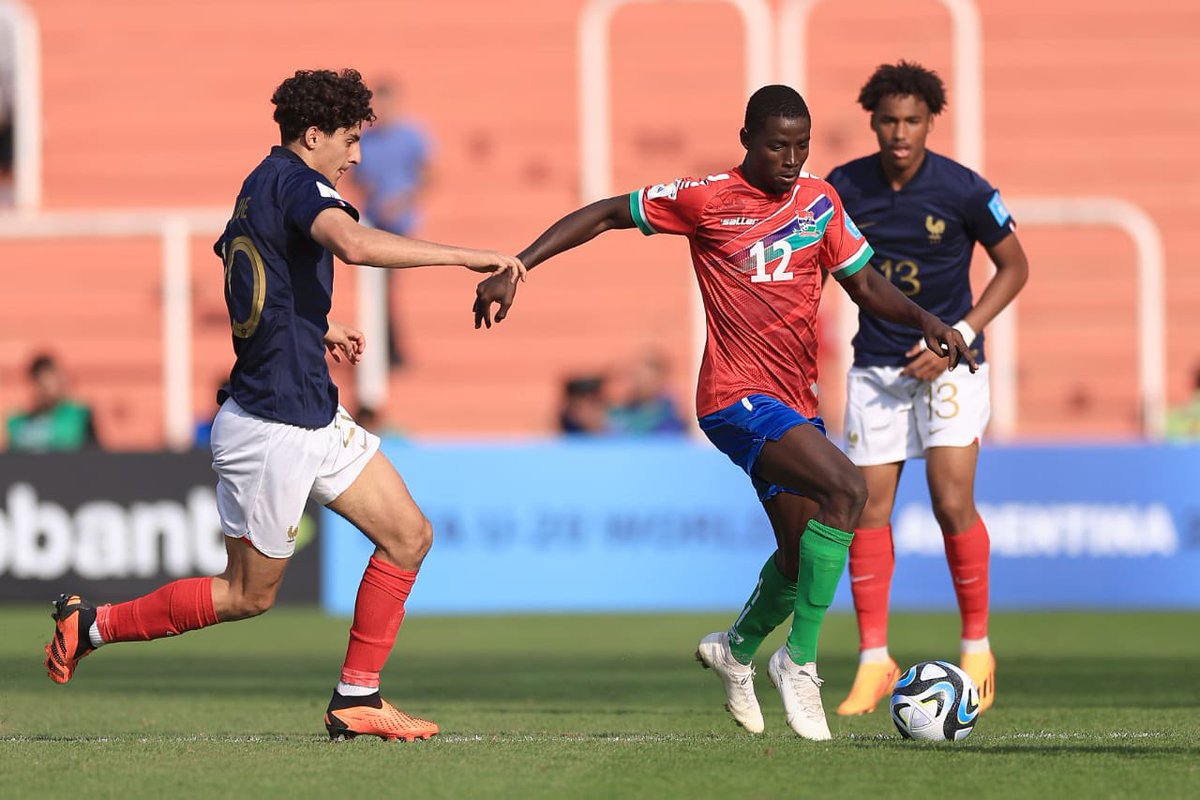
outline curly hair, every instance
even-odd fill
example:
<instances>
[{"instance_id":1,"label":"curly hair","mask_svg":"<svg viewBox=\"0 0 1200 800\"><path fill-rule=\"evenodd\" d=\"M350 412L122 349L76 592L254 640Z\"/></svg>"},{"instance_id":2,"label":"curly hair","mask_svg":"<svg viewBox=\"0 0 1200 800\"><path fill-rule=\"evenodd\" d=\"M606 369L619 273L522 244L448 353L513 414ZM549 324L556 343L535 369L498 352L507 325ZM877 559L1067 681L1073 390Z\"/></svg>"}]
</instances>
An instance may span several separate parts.
<instances>
[{"instance_id":1,"label":"curly hair","mask_svg":"<svg viewBox=\"0 0 1200 800\"><path fill-rule=\"evenodd\" d=\"M809 110L801 95L792 88L784 85L767 85L755 91L749 99L745 112L744 127L747 132L753 135L761 130L770 117L781 117L789 119L811 119Z\"/></svg>"},{"instance_id":2,"label":"curly hair","mask_svg":"<svg viewBox=\"0 0 1200 800\"><path fill-rule=\"evenodd\" d=\"M902 60L896 64L884 64L879 66L864 85L859 94L858 101L865 110L874 112L883 98L889 96L914 96L924 100L933 116L939 114L946 105L946 95L944 83L938 74L916 63Z\"/></svg>"},{"instance_id":3,"label":"curly hair","mask_svg":"<svg viewBox=\"0 0 1200 800\"><path fill-rule=\"evenodd\" d=\"M339 73L331 70L299 70L276 89L270 101L276 106L273 118L280 128L282 140L289 143L300 137L312 125L327 134L332 134L340 128L348 128L360 123L370 123L376 119L370 104L372 93L363 82L361 74L357 70L346 68Z\"/></svg>"}]
</instances>

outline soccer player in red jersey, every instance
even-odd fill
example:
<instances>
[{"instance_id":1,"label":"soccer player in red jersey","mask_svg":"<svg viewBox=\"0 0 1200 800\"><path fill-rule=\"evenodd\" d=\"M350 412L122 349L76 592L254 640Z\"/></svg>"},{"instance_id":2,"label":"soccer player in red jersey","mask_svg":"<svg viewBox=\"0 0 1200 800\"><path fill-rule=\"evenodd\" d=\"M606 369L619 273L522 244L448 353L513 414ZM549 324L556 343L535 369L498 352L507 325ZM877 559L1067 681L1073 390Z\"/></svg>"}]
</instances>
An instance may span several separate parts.
<instances>
[{"instance_id":1,"label":"soccer player in red jersey","mask_svg":"<svg viewBox=\"0 0 1200 800\"><path fill-rule=\"evenodd\" d=\"M773 527L778 547L765 564L748 602L729 630L703 637L696 656L724 681L730 712L749 732L762 732L764 723L752 682L752 657L767 634L790 616L794 617L787 641L769 660L769 675L781 694L789 725L803 738L830 739L820 696L815 660L819 630L845 565L853 529L866 498L866 485L850 461L828 441L816 409L817 313L824 273L831 273L863 309L921 331L932 350L947 357L952 368L962 357L974 366L959 333L910 301L873 270L864 268L873 252L845 212L832 186L802 171L809 149L811 120L806 103L792 88L777 85L761 88L750 98L740 136L746 155L741 165L724 173L655 185L588 205L560 219L519 255L529 269L608 230L638 227L644 234L669 233L687 237L706 312L708 337L697 387L699 424L713 443L748 473ZM495 321L504 320L516 296L512 284L488 278L479 285L474 308L477 325L492 325L492 304L498 304Z\"/></svg>"},{"instance_id":2,"label":"soccer player in red jersey","mask_svg":"<svg viewBox=\"0 0 1200 800\"><path fill-rule=\"evenodd\" d=\"M405 603L432 540L432 530L397 471L379 450L379 437L357 425L339 404L324 355L357 363L366 344L362 333L328 320L333 284L333 253L346 263L397 269L431 265L459 265L514 281L526 271L516 257L419 241L360 226L357 211L335 191L340 177L359 161L361 124L372 122L371 94L357 71L300 71L280 84L272 98L282 140L243 182L230 221L214 248L225 266L225 291L236 357L229 384L222 388L212 434L213 466L218 477L217 500L229 561L222 575L178 580L136 600L95 608L77 595L63 595L55 604L55 629L44 664L55 683L68 683L82 658L108 643L155 639L261 614L271 607L295 544L296 530L310 496L352 522L376 545L359 588L345 661L324 720L331 738L374 735L387 740L428 738L438 732L437 724L405 714L381 699L378 682L405 613Z\"/></svg>"},{"instance_id":3,"label":"soccer player in red jersey","mask_svg":"<svg viewBox=\"0 0 1200 800\"><path fill-rule=\"evenodd\" d=\"M908 331L862 309L848 384L847 425L848 455L861 470L870 492L850 552L851 584L860 630L860 666L851 692L838 709L838 714L868 714L891 689L900 673L887 648L888 605L894 557L890 523L899 478L906 459L924 458L934 514L940 527L962 619L961 665L979 688L981 712L991 707L995 697L995 663L988 637L989 536L973 500L979 444L990 415L988 371L984 350L984 328L1013 300L1028 278L1028 264L1011 216L994 187L970 169L925 148L927 138L946 101L944 85L936 73L911 63L880 65L860 91L859 102L869 114L880 151L837 167L827 178L877 249L871 264L909 298L962 333L980 367L973 374L953 374ZM976 242L982 245L997 270L975 304L972 297L970 266Z\"/></svg>"}]
</instances>

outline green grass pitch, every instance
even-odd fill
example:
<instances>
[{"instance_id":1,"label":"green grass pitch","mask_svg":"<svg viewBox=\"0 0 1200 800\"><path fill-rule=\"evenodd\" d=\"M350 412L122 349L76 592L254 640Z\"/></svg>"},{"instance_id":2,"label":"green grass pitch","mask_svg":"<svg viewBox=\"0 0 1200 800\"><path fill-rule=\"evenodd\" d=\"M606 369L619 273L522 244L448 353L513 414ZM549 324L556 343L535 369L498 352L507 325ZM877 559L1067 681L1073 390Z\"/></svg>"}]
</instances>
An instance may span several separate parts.
<instances>
[{"instance_id":1,"label":"green grass pitch","mask_svg":"<svg viewBox=\"0 0 1200 800\"><path fill-rule=\"evenodd\" d=\"M991 636L1000 658L998 703L967 741L953 745L901 741L884 711L849 720L831 714L853 678L855 640L852 616L832 614L822 639L821 667L834 742L810 744L791 735L764 665L779 636L763 646L757 686L768 726L765 736L751 736L737 728L723 710L720 683L692 660L697 639L728 622L728 615L409 617L384 677L385 693L400 707L439 721L444 734L429 742L387 744L372 738L331 744L320 720L340 664L348 623L310 610L277 609L264 617L166 641L112 646L84 661L72 685L55 686L43 675L41 650L50 629L48 609L0 607L0 797L283 797L527 798L1036 797L1200 797L1200 614L997 614ZM953 615L894 615L893 653L903 663L956 655L957 620Z\"/></svg>"}]
</instances>

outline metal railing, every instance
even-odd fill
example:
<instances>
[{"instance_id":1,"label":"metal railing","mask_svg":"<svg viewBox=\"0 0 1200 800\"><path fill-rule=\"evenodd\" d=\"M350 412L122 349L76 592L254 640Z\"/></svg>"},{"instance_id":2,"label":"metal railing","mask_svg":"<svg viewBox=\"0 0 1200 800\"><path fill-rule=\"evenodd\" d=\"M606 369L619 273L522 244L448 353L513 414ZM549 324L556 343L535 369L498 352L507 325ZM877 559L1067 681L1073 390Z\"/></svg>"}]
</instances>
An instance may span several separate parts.
<instances>
[{"instance_id":1,"label":"metal railing","mask_svg":"<svg viewBox=\"0 0 1200 800\"><path fill-rule=\"evenodd\" d=\"M1125 199L1105 197L1059 197L1010 200L1019 224L1046 226L1112 226L1128 234L1137 248L1139 365L1138 374L1143 433L1151 439L1162 438L1165 416L1165 330L1163 288L1165 267L1160 233L1149 214ZM580 129L580 199L586 203L611 193L611 130L609 88L609 30L614 12L624 5L665 0L589 0L579 17ZM982 26L975 0L939 0L950 16L952 27L952 56L956 88L956 112L953 119L957 160L976 171L982 171L984 148ZM992 433L1000 440L1013 438L1018 421L1016 350L1016 302L991 322L988 332L993 343L991 362L993 406ZM775 26L779 79L803 93L807 85L807 49L810 16L822 0L784 0ZM772 26L770 10L755 2L730 2L742 15L745 32L747 95L771 79L762 64L770 64L769 39L760 34ZM847 299L839 299L839 338L848 343L857 327L856 310ZM693 351L697 362L705 344L704 311L697 292L693 305ZM849 367L849 346L842 348L841 373Z\"/></svg>"}]
</instances>

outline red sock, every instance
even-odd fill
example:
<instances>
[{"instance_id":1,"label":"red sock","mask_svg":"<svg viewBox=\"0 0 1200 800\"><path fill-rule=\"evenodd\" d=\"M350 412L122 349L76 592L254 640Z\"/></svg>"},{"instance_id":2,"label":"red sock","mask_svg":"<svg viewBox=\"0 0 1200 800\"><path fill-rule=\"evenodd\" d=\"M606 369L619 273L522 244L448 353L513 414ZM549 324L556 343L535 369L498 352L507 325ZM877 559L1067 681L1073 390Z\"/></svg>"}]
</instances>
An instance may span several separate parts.
<instances>
[{"instance_id":1,"label":"red sock","mask_svg":"<svg viewBox=\"0 0 1200 800\"><path fill-rule=\"evenodd\" d=\"M358 591L347 653L340 680L357 686L378 687L380 672L389 655L405 613L405 604L417 575L416 571L403 570L372 556L366 569Z\"/></svg>"},{"instance_id":2,"label":"red sock","mask_svg":"<svg viewBox=\"0 0 1200 800\"><path fill-rule=\"evenodd\" d=\"M890 585L894 570L894 555L891 525L879 528L857 528L851 544L849 555L849 567L851 578L851 586L860 634L860 650L870 648L887 646L887 635Z\"/></svg>"},{"instance_id":3,"label":"red sock","mask_svg":"<svg viewBox=\"0 0 1200 800\"><path fill-rule=\"evenodd\" d=\"M199 577L174 581L140 598L119 604L102 606L97 609L97 626L104 642L137 641L151 640L178 634L216 624L218 620L213 606L211 577Z\"/></svg>"},{"instance_id":4,"label":"red sock","mask_svg":"<svg viewBox=\"0 0 1200 800\"><path fill-rule=\"evenodd\" d=\"M979 639L987 636L988 628L989 559L990 545L988 533L982 519L978 518L970 528L961 533L944 536L946 554L956 593L962 619L962 639Z\"/></svg>"}]
</instances>

